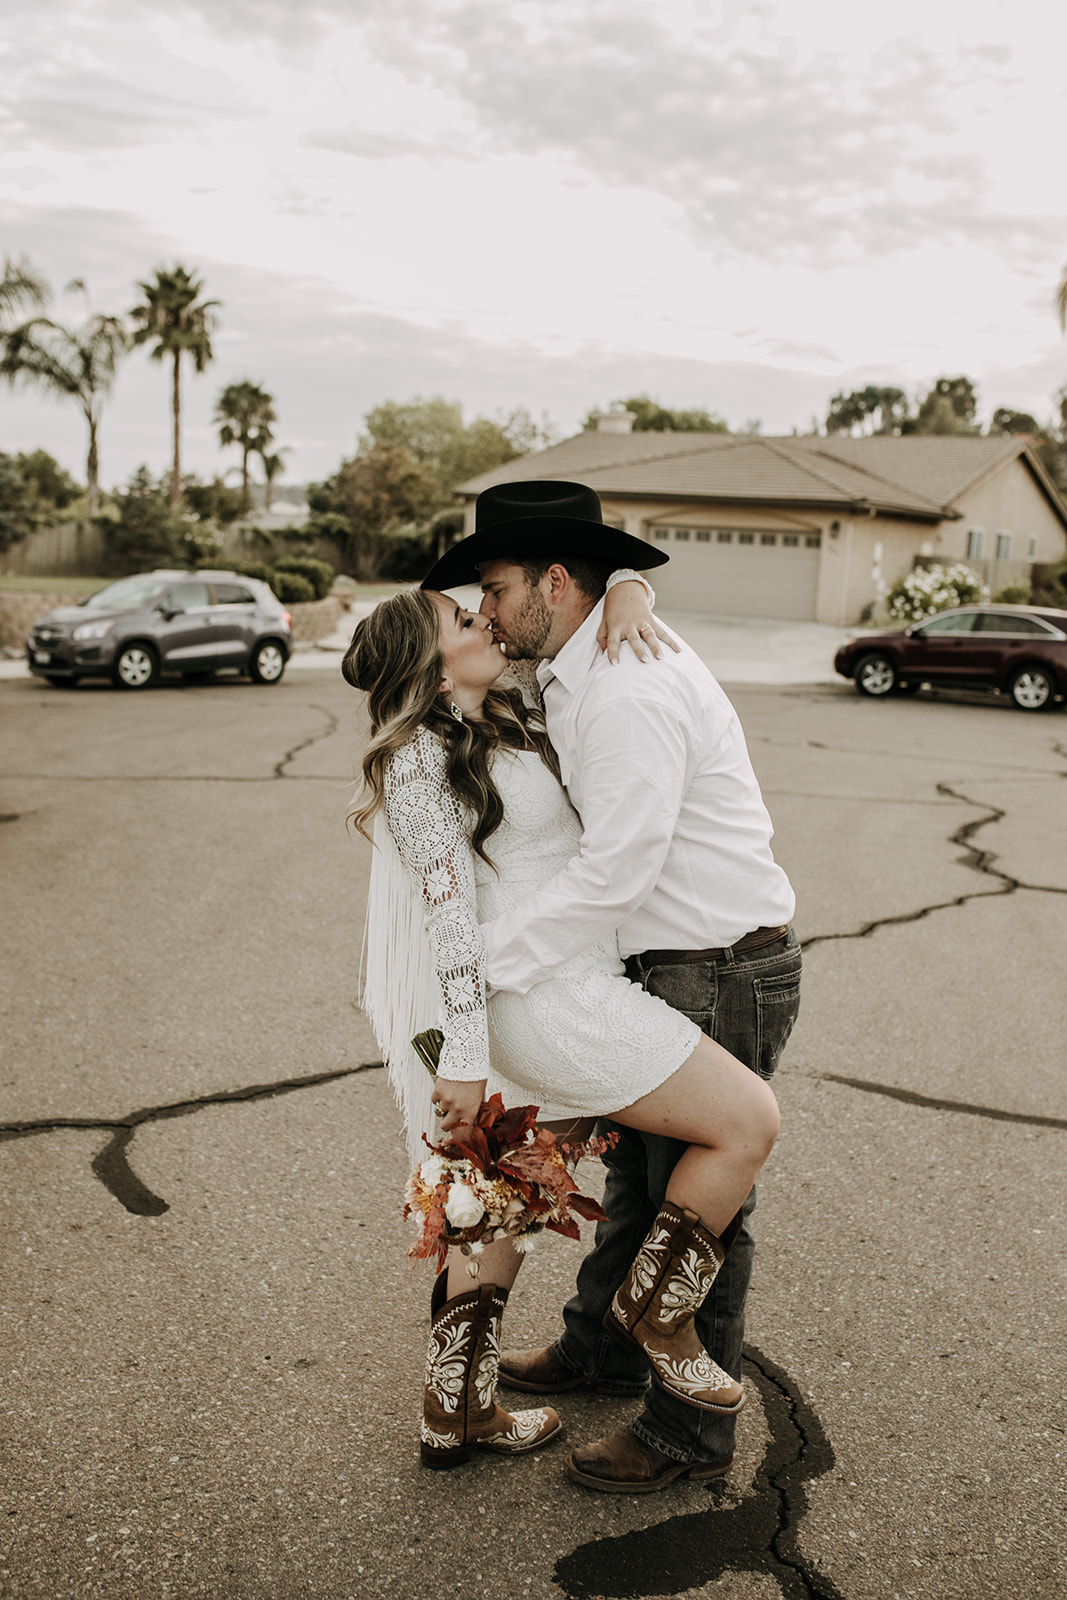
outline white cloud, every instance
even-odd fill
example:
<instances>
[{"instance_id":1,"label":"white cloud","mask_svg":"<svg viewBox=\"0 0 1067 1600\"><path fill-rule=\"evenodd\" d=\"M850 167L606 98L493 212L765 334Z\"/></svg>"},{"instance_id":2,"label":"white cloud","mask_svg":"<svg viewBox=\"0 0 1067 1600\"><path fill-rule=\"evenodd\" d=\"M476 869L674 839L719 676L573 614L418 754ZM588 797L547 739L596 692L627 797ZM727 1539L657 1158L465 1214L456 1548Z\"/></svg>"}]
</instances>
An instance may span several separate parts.
<instances>
[{"instance_id":1,"label":"white cloud","mask_svg":"<svg viewBox=\"0 0 1067 1600\"><path fill-rule=\"evenodd\" d=\"M876 377L914 390L944 372L970 372L989 401L1045 412L1056 373L1067 368L1050 301L1067 246L1062 200L1048 191L1044 151L1063 147L1066 90L1039 6L1025 25L997 0L900 0L877 11L840 0L758 0L744 9L699 0L363 0L360 7L220 0L169 11L134 0L40 0L10 13L0 44L4 89L0 191L6 249L36 253L58 283L80 274L106 309L132 304L132 283L161 261L185 261L225 303L216 367L191 393L189 451L199 471L215 460L209 404L220 383L248 375L269 383L298 445L293 474L320 475L350 446L363 409L385 398L441 391L477 410L526 404L571 425L590 405L639 388L777 428L806 424L834 389ZM165 422L150 425L158 371L122 376L110 424L113 461L166 457ZM24 400L17 417L46 429L46 413Z\"/></svg>"}]
</instances>

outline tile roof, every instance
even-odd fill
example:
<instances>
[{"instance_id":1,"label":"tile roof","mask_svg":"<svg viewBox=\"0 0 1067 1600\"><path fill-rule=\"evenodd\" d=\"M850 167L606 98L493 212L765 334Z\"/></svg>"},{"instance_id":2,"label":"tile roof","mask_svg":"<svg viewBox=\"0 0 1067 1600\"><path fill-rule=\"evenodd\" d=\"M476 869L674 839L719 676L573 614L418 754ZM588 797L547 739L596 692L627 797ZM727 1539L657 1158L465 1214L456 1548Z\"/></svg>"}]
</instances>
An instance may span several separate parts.
<instances>
[{"instance_id":1,"label":"tile roof","mask_svg":"<svg viewBox=\"0 0 1067 1600\"><path fill-rule=\"evenodd\" d=\"M456 491L469 497L496 483L534 478L554 478L581 482L604 495L720 500L747 499L764 504L799 504L869 508L932 520L958 516L952 504L970 485L1026 450L1026 439L940 436L855 438L809 436L780 438L689 433L637 433L621 435L589 431L467 481Z\"/></svg>"}]
</instances>

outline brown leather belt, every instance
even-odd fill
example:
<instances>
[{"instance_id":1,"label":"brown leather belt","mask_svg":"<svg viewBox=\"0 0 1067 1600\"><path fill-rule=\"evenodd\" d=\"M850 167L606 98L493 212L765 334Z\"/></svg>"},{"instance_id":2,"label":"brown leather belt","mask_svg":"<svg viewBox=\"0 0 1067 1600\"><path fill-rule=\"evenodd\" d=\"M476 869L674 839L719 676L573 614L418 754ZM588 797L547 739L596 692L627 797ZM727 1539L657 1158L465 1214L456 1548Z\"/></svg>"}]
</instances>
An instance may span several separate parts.
<instances>
[{"instance_id":1,"label":"brown leather belt","mask_svg":"<svg viewBox=\"0 0 1067 1600\"><path fill-rule=\"evenodd\" d=\"M711 948L699 950L649 950L628 958L627 966L631 960L647 966L686 964L719 960L728 955L736 955L751 952L785 938L791 930L791 923L773 928L759 928L741 938L731 947Z\"/></svg>"}]
</instances>

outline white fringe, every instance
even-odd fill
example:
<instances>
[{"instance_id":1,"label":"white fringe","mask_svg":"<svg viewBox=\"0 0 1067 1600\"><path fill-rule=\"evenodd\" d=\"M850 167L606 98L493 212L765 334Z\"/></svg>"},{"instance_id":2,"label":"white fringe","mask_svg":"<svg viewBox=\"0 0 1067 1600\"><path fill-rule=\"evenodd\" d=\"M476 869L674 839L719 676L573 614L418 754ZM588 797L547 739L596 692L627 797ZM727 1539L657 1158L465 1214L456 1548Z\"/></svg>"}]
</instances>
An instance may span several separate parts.
<instances>
[{"instance_id":1,"label":"white fringe","mask_svg":"<svg viewBox=\"0 0 1067 1600\"><path fill-rule=\"evenodd\" d=\"M426 913L422 897L401 861L384 815L379 811L374 824L374 846L361 965L363 977L362 1004L383 1053L394 1095L403 1115L408 1151L414 1169L428 1153L420 1135L426 1131L432 1142L438 1137L431 1107L433 1079L411 1045L412 1037L426 1029L442 1025L443 1002L426 927Z\"/></svg>"}]
</instances>

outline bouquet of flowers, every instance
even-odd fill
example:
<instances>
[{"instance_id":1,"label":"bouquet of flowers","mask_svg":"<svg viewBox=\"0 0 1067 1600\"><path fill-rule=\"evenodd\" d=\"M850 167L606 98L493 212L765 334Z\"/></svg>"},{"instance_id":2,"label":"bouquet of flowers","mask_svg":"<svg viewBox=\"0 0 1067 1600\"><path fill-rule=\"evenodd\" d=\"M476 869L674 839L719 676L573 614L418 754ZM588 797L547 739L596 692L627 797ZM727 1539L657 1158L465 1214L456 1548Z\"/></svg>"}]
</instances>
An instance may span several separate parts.
<instances>
[{"instance_id":1,"label":"bouquet of flowers","mask_svg":"<svg viewBox=\"0 0 1067 1600\"><path fill-rule=\"evenodd\" d=\"M482 1108L474 1126L462 1129L462 1137L447 1137L434 1146L426 1140L429 1152L408 1182L403 1215L418 1222L418 1235L408 1254L415 1259L436 1258L439 1271L451 1246L458 1244L472 1259L467 1271L477 1277L479 1255L488 1241L511 1238L519 1250L529 1250L535 1234L546 1229L575 1239L581 1236L574 1214L588 1220L602 1220L606 1214L597 1202L581 1193L571 1174L583 1155L599 1155L615 1145L617 1134L576 1144L560 1144L552 1133L536 1126L537 1106L505 1109L500 1095L493 1095ZM443 1036L431 1029L411 1042L431 1073L435 1074Z\"/></svg>"}]
</instances>

